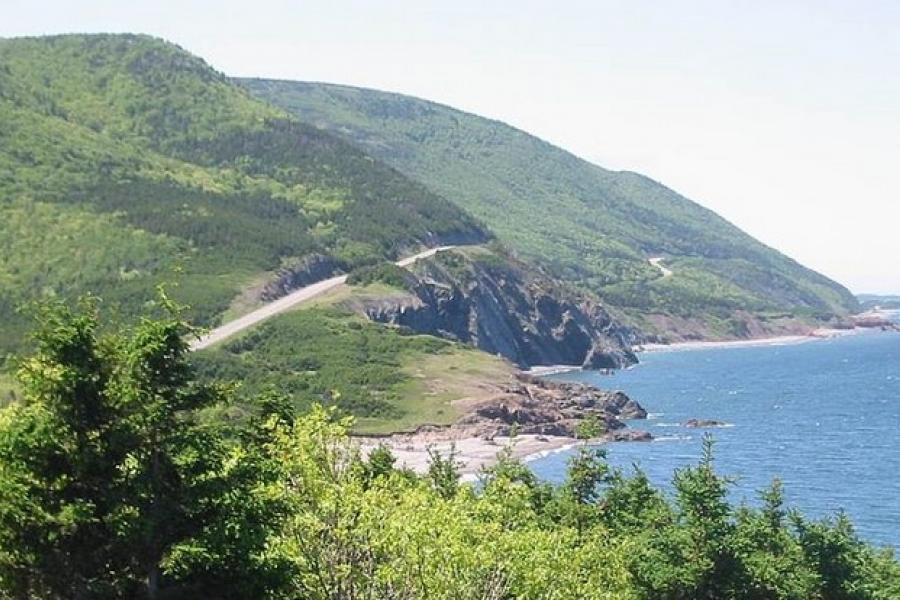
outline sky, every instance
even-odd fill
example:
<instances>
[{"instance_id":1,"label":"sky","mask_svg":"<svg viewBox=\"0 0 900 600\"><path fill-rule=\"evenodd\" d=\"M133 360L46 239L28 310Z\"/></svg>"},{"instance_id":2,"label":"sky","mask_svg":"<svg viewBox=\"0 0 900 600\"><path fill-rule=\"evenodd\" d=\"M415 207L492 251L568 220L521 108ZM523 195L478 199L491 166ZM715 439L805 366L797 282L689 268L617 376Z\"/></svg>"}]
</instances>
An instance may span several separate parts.
<instances>
[{"instance_id":1,"label":"sky","mask_svg":"<svg viewBox=\"0 0 900 600\"><path fill-rule=\"evenodd\" d=\"M712 209L771 246L859 292L900 294L900 2L863 0L567 1L412 0L408 1L198 0L0 0L0 37L71 32L141 32L171 40L230 75L333 82L411 94L507 122L605 167L641 172Z\"/></svg>"}]
</instances>

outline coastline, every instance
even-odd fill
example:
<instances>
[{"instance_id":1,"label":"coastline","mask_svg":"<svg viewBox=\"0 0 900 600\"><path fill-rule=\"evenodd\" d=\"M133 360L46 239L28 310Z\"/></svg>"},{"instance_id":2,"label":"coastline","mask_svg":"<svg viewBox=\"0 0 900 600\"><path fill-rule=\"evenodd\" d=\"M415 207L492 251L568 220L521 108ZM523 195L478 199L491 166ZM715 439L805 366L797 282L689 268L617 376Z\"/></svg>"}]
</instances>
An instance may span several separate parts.
<instances>
[{"instance_id":1,"label":"coastline","mask_svg":"<svg viewBox=\"0 0 900 600\"><path fill-rule=\"evenodd\" d=\"M380 439L358 437L354 438L364 455L380 445L388 447L396 459L396 466L410 469L420 474L427 472L429 465L429 450L437 452L447 458L453 450L463 479L469 481L473 481L481 470L497 463L497 454L509 447L512 456L526 462L537 459L552 453L566 450L580 443L576 438L562 436L521 434L513 438L499 436L491 440L475 437L462 437L454 439L437 436L432 433L402 434ZM590 443L601 443L601 440L594 440Z\"/></svg>"},{"instance_id":2,"label":"coastline","mask_svg":"<svg viewBox=\"0 0 900 600\"><path fill-rule=\"evenodd\" d=\"M538 365L522 370L522 373L535 377L539 377L560 374L570 372L580 371L584 367L577 365Z\"/></svg>"},{"instance_id":3,"label":"coastline","mask_svg":"<svg viewBox=\"0 0 900 600\"><path fill-rule=\"evenodd\" d=\"M900 331L900 322L897 318L900 314L900 310L886 310L874 309L849 317L854 326L842 328L819 328L812 330L805 334L798 334L745 339L714 341L695 341L679 342L668 344L645 344L635 348L635 352L652 352L759 346L776 346L832 339L840 337L887 331Z\"/></svg>"},{"instance_id":4,"label":"coastline","mask_svg":"<svg viewBox=\"0 0 900 600\"><path fill-rule=\"evenodd\" d=\"M424 431L415 433L402 433L380 438L361 436L353 438L364 454L381 445L387 446L396 458L398 467L408 468L418 473L426 473L429 466L429 450L437 452L446 458L453 450L463 481L475 481L480 471L497 463L497 454L508 448L512 457L528 462L550 454L567 450L584 441L573 437L549 435L521 434L513 438L498 436L492 439L460 435L455 436L435 431ZM819 328L804 334L786 335L747 339L712 341L692 341L667 344L647 344L634 348L637 353L648 353L737 348L793 345L857 335L880 332L877 328L859 326L845 329ZM571 372L581 371L582 367L574 365L548 365L533 367L521 372L536 377L541 377ZM609 440L600 439L588 440L589 444L602 444Z\"/></svg>"},{"instance_id":5,"label":"coastline","mask_svg":"<svg viewBox=\"0 0 900 600\"><path fill-rule=\"evenodd\" d=\"M822 328L803 335L789 335L744 339L713 341L705 340L678 342L667 344L644 344L634 350L639 353L651 353L660 352L734 348L768 346L778 346L798 344L825 340L854 335L862 334L873 330L858 327L851 329L836 329Z\"/></svg>"}]
</instances>

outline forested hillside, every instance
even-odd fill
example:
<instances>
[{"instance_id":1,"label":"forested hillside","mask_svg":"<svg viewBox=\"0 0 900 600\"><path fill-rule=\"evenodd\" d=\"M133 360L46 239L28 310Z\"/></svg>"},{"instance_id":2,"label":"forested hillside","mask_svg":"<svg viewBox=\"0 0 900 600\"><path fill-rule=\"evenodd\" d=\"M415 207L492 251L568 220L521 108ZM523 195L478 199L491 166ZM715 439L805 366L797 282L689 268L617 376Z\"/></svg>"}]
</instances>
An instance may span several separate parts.
<instances>
[{"instance_id":1,"label":"forested hillside","mask_svg":"<svg viewBox=\"0 0 900 600\"><path fill-rule=\"evenodd\" d=\"M725 337L749 335L751 328L773 326L786 316L820 319L858 309L856 301L848 290L759 242L710 211L658 183L636 173L607 171L510 126L420 99L378 91L326 84L247 79L240 82L255 95L282 107L302 119L339 134L450 199L485 222L505 242L526 259L539 262L560 277L599 293L606 301L625 310L646 327L664 334ZM662 257L671 276L648 261Z\"/></svg>"},{"instance_id":2,"label":"forested hillside","mask_svg":"<svg viewBox=\"0 0 900 600\"><path fill-rule=\"evenodd\" d=\"M200 323L213 323L242 289L290 259L313 252L330 255L344 268L395 257L413 248L440 243L488 239L489 235L469 216L424 187L331 134L299 122L291 116L256 99L202 61L171 44L143 35L69 35L0 40L0 354L22 347L24 319L15 312L24 302L43 297L71 297L88 292L99 294L124 317L138 312L160 282L177 283L171 294L192 306L191 318Z\"/></svg>"}]
</instances>

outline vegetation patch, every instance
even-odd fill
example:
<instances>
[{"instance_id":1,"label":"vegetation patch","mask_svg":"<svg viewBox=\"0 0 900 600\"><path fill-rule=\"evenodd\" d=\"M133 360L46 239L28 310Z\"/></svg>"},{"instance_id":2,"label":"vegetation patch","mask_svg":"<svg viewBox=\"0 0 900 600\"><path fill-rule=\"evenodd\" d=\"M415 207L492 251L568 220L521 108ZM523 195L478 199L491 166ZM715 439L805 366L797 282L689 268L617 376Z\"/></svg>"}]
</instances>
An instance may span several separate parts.
<instances>
[{"instance_id":1,"label":"vegetation patch","mask_svg":"<svg viewBox=\"0 0 900 600\"><path fill-rule=\"evenodd\" d=\"M354 286L367 286L376 283L380 283L392 287L400 289L409 289L416 284L416 279L408 270L393 263L384 261L374 265L364 266L351 271L347 279L347 284Z\"/></svg>"},{"instance_id":2,"label":"vegetation patch","mask_svg":"<svg viewBox=\"0 0 900 600\"><path fill-rule=\"evenodd\" d=\"M466 363L459 355L478 354L476 350L457 350L452 343L435 337L412 334L403 329L381 325L333 309L311 308L289 313L273 318L252 331L223 345L197 353L195 360L199 373L206 379L240 382L239 395L248 398L270 388L290 398L297 410L304 410L317 403L336 407L345 413L368 419L361 421L372 429L384 430L438 420L444 422L453 415L446 408L449 400L445 394L436 400L425 395L428 386L417 381L418 373L411 373L407 367L431 356L445 357L452 362ZM443 417L438 410L446 411Z\"/></svg>"},{"instance_id":3,"label":"vegetation patch","mask_svg":"<svg viewBox=\"0 0 900 600\"><path fill-rule=\"evenodd\" d=\"M496 393L505 382L509 381L516 369L503 359L469 347L454 344L451 348L445 349L438 353L409 354L404 358L401 370L405 380L398 386L395 404L399 411L399 416L391 418L377 417L357 417L354 422L354 431L359 433L382 434L414 430L422 424L449 425L464 413L467 404Z\"/></svg>"},{"instance_id":4,"label":"vegetation patch","mask_svg":"<svg viewBox=\"0 0 900 600\"><path fill-rule=\"evenodd\" d=\"M10 375L0 372L0 408L10 405L17 400L21 393L20 389L14 378Z\"/></svg>"}]
</instances>

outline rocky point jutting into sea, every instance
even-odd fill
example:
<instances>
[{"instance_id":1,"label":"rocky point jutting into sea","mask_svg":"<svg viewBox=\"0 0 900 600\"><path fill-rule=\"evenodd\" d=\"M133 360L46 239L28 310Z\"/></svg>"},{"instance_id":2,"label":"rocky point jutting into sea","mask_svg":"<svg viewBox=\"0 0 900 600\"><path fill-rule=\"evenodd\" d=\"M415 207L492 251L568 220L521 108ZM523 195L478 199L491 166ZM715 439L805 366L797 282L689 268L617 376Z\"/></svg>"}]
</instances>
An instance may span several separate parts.
<instances>
[{"instance_id":1,"label":"rocky point jutting into sea","mask_svg":"<svg viewBox=\"0 0 900 600\"><path fill-rule=\"evenodd\" d=\"M611 441L649 441L653 438L649 432L628 428L625 420L646 419L647 413L641 405L620 391L605 391L590 385L547 380L520 373L490 397L467 405L462 416L450 426L423 425L411 432L375 437L359 437L364 452L380 445L387 445L403 465L421 472L428 468L430 452L453 454L462 472L471 474L496 461L498 452L504 446L514 455L522 458L536 456L572 445L578 441L579 425L588 419L602 431L588 441L595 443Z\"/></svg>"}]
</instances>

